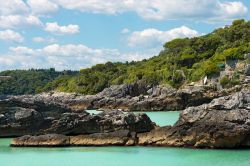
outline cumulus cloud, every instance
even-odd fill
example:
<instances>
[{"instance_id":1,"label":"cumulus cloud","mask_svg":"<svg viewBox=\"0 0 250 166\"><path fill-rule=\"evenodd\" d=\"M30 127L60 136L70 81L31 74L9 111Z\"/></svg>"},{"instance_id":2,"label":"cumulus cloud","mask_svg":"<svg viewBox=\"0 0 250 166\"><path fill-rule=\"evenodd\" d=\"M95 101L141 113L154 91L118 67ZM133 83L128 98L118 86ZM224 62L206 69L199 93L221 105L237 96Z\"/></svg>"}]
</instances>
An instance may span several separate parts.
<instances>
[{"instance_id":1,"label":"cumulus cloud","mask_svg":"<svg viewBox=\"0 0 250 166\"><path fill-rule=\"evenodd\" d=\"M13 28L23 26L33 26L42 25L40 18L41 16L48 15L59 10L59 8L62 8L70 10L77 10L82 12L108 14L118 14L128 12L134 12L141 17L147 20L157 20L182 19L197 20L206 22L223 21L227 21L245 16L248 12L248 9L242 2L234 0L194 0L134 0L83 0L26 0L2 0L0 7L0 28ZM57 26L59 32L65 31L58 26ZM73 29L77 29L76 25L72 25Z\"/></svg>"},{"instance_id":2,"label":"cumulus cloud","mask_svg":"<svg viewBox=\"0 0 250 166\"><path fill-rule=\"evenodd\" d=\"M195 30L189 28L185 26L183 26L181 27L172 29L167 31L163 31L156 29L153 28L149 29L144 29L146 30L132 32L128 38L128 45L132 47L137 46L145 47L149 47L149 48L161 45L166 42L174 39L177 38L194 37L199 35L199 33Z\"/></svg>"},{"instance_id":3,"label":"cumulus cloud","mask_svg":"<svg viewBox=\"0 0 250 166\"><path fill-rule=\"evenodd\" d=\"M63 8L74 10L78 10L84 12L96 13L113 14L117 14L127 12L135 12L141 17L148 20L156 20L179 19L196 19L203 20L201 19L220 20L224 20L238 18L243 16L247 14L248 10L246 6L241 2L236 1L206 0L142 0L108 0L102 1L104 0L84 0L86 1L78 0L70 0L72 1L64 0L52 0Z\"/></svg>"},{"instance_id":4,"label":"cumulus cloud","mask_svg":"<svg viewBox=\"0 0 250 166\"><path fill-rule=\"evenodd\" d=\"M57 42L56 39L55 39L51 37L47 38L41 37L35 37L32 39L34 42L41 43L56 43Z\"/></svg>"},{"instance_id":5,"label":"cumulus cloud","mask_svg":"<svg viewBox=\"0 0 250 166\"><path fill-rule=\"evenodd\" d=\"M72 69L78 70L79 69L89 67L95 64L100 63L104 63L108 61L116 62L119 61L130 61L134 60L135 61L147 58L153 55L151 52L143 53L138 52L134 53L122 53L116 49L101 49L91 48L82 44L78 44L76 45L72 44L62 45L56 44L52 44L38 49L34 49L27 47L23 46L11 47L9 48L9 52L4 55L0 55L0 70L13 69L45 68L55 67L57 70Z\"/></svg>"},{"instance_id":6,"label":"cumulus cloud","mask_svg":"<svg viewBox=\"0 0 250 166\"><path fill-rule=\"evenodd\" d=\"M6 16L0 16L0 28L16 28L22 26L42 26L42 23L38 17L31 15L8 15Z\"/></svg>"},{"instance_id":7,"label":"cumulus cloud","mask_svg":"<svg viewBox=\"0 0 250 166\"><path fill-rule=\"evenodd\" d=\"M27 14L29 12L29 8L27 6L24 2L25 1L19 0L3 0L1 1L0 10L0 15L10 15Z\"/></svg>"},{"instance_id":8,"label":"cumulus cloud","mask_svg":"<svg viewBox=\"0 0 250 166\"><path fill-rule=\"evenodd\" d=\"M57 11L58 9L58 5L54 3L49 0L28 0L27 3L30 7L32 11L33 14L38 15L48 15L49 13L53 13Z\"/></svg>"},{"instance_id":9,"label":"cumulus cloud","mask_svg":"<svg viewBox=\"0 0 250 166\"><path fill-rule=\"evenodd\" d=\"M228 2L220 3L219 2L218 7L220 10L216 12L218 16L218 19L222 19L237 18L244 16L248 11L248 9L242 2L238 2L234 1L235 2ZM213 18L211 19L217 19L215 18L217 17Z\"/></svg>"},{"instance_id":10,"label":"cumulus cloud","mask_svg":"<svg viewBox=\"0 0 250 166\"><path fill-rule=\"evenodd\" d=\"M35 16L30 13L30 9L25 2L26 1L20 0L3 0L2 2L1 0L0 11L0 28L15 28L21 26L33 25L38 26L42 25L42 23L39 18Z\"/></svg>"},{"instance_id":11,"label":"cumulus cloud","mask_svg":"<svg viewBox=\"0 0 250 166\"><path fill-rule=\"evenodd\" d=\"M78 33L80 28L79 27L78 25L74 25L72 24L65 26L59 26L57 22L53 22L51 23L46 23L45 30L45 31L56 34L73 34Z\"/></svg>"},{"instance_id":12,"label":"cumulus cloud","mask_svg":"<svg viewBox=\"0 0 250 166\"><path fill-rule=\"evenodd\" d=\"M0 40L8 41L21 42L24 40L23 36L17 32L13 31L8 29L9 30L0 31Z\"/></svg>"}]
</instances>

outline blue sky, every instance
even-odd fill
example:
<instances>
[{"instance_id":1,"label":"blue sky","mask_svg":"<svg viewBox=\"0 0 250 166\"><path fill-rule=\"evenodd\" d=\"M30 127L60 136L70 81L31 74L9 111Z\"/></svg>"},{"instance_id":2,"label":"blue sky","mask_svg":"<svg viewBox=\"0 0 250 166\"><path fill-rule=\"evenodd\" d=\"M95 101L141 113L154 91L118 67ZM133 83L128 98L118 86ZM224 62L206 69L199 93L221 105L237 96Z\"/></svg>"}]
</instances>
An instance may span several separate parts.
<instances>
[{"instance_id":1,"label":"blue sky","mask_svg":"<svg viewBox=\"0 0 250 166\"><path fill-rule=\"evenodd\" d=\"M83 68L89 67L98 63L104 63L108 61L126 61L139 60L151 57L155 55L161 50L164 43L173 39L178 38L199 36L210 32L214 29L226 25L230 24L232 20L240 18L249 19L249 14L250 2L246 0L157 0L47 0L5 0L0 3L0 70L17 69L42 68L48 68L53 67L58 70L71 69L77 70Z\"/></svg>"}]
</instances>

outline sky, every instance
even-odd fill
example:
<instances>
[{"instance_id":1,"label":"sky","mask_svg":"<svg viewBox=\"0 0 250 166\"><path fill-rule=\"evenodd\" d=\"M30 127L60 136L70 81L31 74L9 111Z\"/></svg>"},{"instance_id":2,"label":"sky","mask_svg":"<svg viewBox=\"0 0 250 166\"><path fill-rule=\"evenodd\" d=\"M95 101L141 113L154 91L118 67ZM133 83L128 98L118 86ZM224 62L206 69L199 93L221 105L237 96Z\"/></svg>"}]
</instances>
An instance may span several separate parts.
<instances>
[{"instance_id":1,"label":"sky","mask_svg":"<svg viewBox=\"0 0 250 166\"><path fill-rule=\"evenodd\" d=\"M237 19L249 19L250 0L0 0L0 71L5 70L39 68L54 68L57 70L77 70L101 63L109 61L115 62L136 61L149 58L158 54L165 42L170 41L176 38L194 37L206 34L217 28L223 27L231 24L232 20Z\"/></svg>"}]
</instances>

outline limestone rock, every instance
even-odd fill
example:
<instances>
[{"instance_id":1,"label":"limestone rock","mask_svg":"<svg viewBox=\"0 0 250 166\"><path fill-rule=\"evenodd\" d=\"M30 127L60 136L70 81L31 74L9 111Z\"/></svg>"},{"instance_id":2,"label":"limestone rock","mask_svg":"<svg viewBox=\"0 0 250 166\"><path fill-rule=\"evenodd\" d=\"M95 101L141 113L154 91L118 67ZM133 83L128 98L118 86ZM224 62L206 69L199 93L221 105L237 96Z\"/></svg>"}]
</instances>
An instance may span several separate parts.
<instances>
[{"instance_id":1,"label":"limestone rock","mask_svg":"<svg viewBox=\"0 0 250 166\"><path fill-rule=\"evenodd\" d=\"M250 100L250 90L244 90L244 91L236 93L232 95L215 99L211 103L202 105L197 107L190 107L186 109L182 112L178 121L173 127L164 127L153 130L147 133L138 134L139 140L139 145L172 146L181 146L203 148L226 148L249 147L250 125L250 106L249 108Z\"/></svg>"},{"instance_id":2,"label":"limestone rock","mask_svg":"<svg viewBox=\"0 0 250 166\"><path fill-rule=\"evenodd\" d=\"M65 103L68 98L72 99L72 96L67 96L64 102L60 103L62 96L61 94L55 94L51 95L47 94L38 94L40 95L17 96L11 97L0 101L0 137L12 137L25 135L58 134L72 135L87 134L111 132L122 130L128 130L131 132L146 132L152 130L155 125L149 118L146 114L137 115L130 113L125 113L121 111L112 111L95 115L91 115L85 111L70 109Z\"/></svg>"},{"instance_id":3,"label":"limestone rock","mask_svg":"<svg viewBox=\"0 0 250 166\"><path fill-rule=\"evenodd\" d=\"M70 140L68 136L57 134L49 134L45 135L35 136L30 136L28 135L17 138L14 138L11 143L11 146L20 147L24 147L43 146L47 147L62 146L67 146L70 144Z\"/></svg>"}]
</instances>

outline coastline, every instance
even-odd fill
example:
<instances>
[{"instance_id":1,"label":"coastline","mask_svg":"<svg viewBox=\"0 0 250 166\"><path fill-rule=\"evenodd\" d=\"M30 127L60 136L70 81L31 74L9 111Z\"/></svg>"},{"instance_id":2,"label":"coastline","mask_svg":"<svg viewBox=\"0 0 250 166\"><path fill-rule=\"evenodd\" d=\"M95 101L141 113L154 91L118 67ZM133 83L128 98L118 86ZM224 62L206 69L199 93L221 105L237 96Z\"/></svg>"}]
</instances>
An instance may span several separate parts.
<instances>
[{"instance_id":1,"label":"coastline","mask_svg":"<svg viewBox=\"0 0 250 166\"><path fill-rule=\"evenodd\" d=\"M250 146L248 135L250 131L250 127L248 123L249 119L249 106L250 92L247 88L233 94L214 99L210 103L201 105L196 107L189 107L181 112L179 119L175 125L171 126L159 127L152 122L146 114L134 114L130 112L125 113L121 110L113 111L105 111L96 115L90 115L84 111L80 112L69 109L66 105L59 105L54 101L49 100L49 103L40 105L45 112L41 112L43 116L52 115L49 110L44 109L44 105L48 108L56 108L58 113L54 112L54 116L60 119L51 122L53 128L44 130L50 133L41 132L33 135L41 135L39 136L26 136L15 138L12 143L12 146L67 146L71 145L75 146L110 146L114 145L127 146L169 146L183 147L206 148L238 148ZM35 104L37 108L35 113L32 109L31 114L25 115L18 113L21 119L23 118L32 120L35 117L37 123L40 118L39 107ZM32 100L13 98L6 103L12 104L29 101L26 105L34 106ZM102 123L93 125L97 127L95 130L85 128L93 126L92 117ZM58 137L49 135L54 133L63 134ZM69 127L60 126L65 123L73 125ZM130 122L130 127L127 126L128 119L134 120ZM64 112L62 117L58 116L60 112ZM88 124L78 127L83 122ZM105 127L101 130L97 129L102 126ZM156 127L150 127L153 123ZM76 141L73 144L71 139ZM135 125L141 125L137 128ZM140 119L139 121L134 119ZM102 122L104 119L105 123Z\"/></svg>"}]
</instances>

